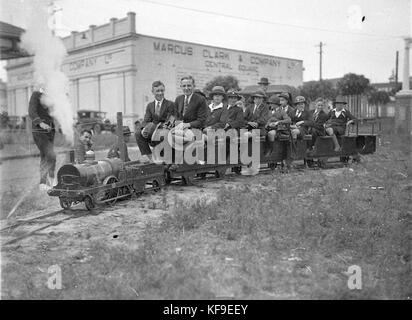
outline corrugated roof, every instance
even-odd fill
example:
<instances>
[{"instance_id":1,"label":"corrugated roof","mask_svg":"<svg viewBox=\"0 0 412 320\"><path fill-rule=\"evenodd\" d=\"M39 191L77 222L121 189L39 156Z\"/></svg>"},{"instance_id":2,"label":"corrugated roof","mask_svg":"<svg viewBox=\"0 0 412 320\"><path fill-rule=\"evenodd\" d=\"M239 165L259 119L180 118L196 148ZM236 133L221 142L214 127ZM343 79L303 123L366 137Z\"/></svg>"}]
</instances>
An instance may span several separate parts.
<instances>
[{"instance_id":1,"label":"corrugated roof","mask_svg":"<svg viewBox=\"0 0 412 320\"><path fill-rule=\"evenodd\" d=\"M15 26L11 24L0 21L0 37L3 38L15 38L19 39L22 32L23 33L25 30L19 27Z\"/></svg>"}]
</instances>

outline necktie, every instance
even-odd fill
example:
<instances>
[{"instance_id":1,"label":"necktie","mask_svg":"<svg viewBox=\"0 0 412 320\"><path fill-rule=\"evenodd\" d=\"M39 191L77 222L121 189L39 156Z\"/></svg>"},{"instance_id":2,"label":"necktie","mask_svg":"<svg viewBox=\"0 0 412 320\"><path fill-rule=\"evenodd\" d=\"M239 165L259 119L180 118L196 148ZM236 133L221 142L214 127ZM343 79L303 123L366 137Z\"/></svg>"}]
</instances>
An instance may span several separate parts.
<instances>
[{"instance_id":1,"label":"necktie","mask_svg":"<svg viewBox=\"0 0 412 320\"><path fill-rule=\"evenodd\" d=\"M187 96L185 96L184 105L183 111L183 115L185 115L189 102L189 97Z\"/></svg>"},{"instance_id":2,"label":"necktie","mask_svg":"<svg viewBox=\"0 0 412 320\"><path fill-rule=\"evenodd\" d=\"M316 111L314 115L314 120L316 121L318 117L318 112Z\"/></svg>"},{"instance_id":3,"label":"necktie","mask_svg":"<svg viewBox=\"0 0 412 320\"><path fill-rule=\"evenodd\" d=\"M159 115L160 113L160 107L161 109L160 103L158 100L156 103L155 111L156 115Z\"/></svg>"},{"instance_id":4,"label":"necktie","mask_svg":"<svg viewBox=\"0 0 412 320\"><path fill-rule=\"evenodd\" d=\"M253 114L255 114L256 111L258 107L256 104L254 108Z\"/></svg>"}]
</instances>

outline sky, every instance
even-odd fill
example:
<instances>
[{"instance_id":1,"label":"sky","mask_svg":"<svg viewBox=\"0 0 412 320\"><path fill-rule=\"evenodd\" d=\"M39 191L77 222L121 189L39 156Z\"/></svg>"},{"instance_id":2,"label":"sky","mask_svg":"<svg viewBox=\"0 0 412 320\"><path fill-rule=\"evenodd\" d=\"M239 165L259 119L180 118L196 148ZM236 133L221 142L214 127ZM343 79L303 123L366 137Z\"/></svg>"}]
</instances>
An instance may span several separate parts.
<instances>
[{"instance_id":1,"label":"sky","mask_svg":"<svg viewBox=\"0 0 412 320\"><path fill-rule=\"evenodd\" d=\"M342 77L346 73L351 72L364 75L373 82L386 82L395 68L396 51L399 51L399 80L402 81L402 72L405 36L412 36L412 11L411 0L236 0L210 0L206 1L184 0L54 0L56 7L62 9L56 13L57 33L61 36L69 35L71 31L84 31L91 25L100 25L109 22L111 17L124 18L129 11L136 12L136 31L141 34L266 54L303 60L304 71L303 75L304 81L319 80L319 43L323 41L323 79ZM0 20L25 28L28 14L27 2L32 0L0 0ZM0 67L0 78L6 79L5 70Z\"/></svg>"}]
</instances>

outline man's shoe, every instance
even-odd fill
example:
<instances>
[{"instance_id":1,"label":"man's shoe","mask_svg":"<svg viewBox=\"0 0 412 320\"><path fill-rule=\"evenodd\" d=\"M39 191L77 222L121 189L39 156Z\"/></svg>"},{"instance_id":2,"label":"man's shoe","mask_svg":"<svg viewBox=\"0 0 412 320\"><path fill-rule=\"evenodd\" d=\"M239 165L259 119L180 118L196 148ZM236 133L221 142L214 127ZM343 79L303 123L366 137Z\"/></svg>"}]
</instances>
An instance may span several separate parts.
<instances>
[{"instance_id":1,"label":"man's shoe","mask_svg":"<svg viewBox=\"0 0 412 320\"><path fill-rule=\"evenodd\" d=\"M151 158L147 155L142 155L141 159L139 159L141 163L150 163L152 162Z\"/></svg>"},{"instance_id":2,"label":"man's shoe","mask_svg":"<svg viewBox=\"0 0 412 320\"><path fill-rule=\"evenodd\" d=\"M42 191L47 191L51 189L51 187L46 184L42 183L40 184L39 185L39 190Z\"/></svg>"},{"instance_id":3,"label":"man's shoe","mask_svg":"<svg viewBox=\"0 0 412 320\"><path fill-rule=\"evenodd\" d=\"M47 180L46 184L51 188L55 185L55 178L48 177Z\"/></svg>"}]
</instances>

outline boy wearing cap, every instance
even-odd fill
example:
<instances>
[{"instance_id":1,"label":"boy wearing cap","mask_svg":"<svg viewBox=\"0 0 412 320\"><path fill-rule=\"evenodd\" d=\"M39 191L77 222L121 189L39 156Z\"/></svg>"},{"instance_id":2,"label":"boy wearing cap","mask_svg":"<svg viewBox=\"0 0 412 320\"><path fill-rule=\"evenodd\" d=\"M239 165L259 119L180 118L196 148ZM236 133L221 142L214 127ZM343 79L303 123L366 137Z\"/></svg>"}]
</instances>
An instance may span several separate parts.
<instances>
[{"instance_id":1,"label":"boy wearing cap","mask_svg":"<svg viewBox=\"0 0 412 320\"><path fill-rule=\"evenodd\" d=\"M295 114L295 109L291 106L292 104L291 96L290 94L286 92L282 92L282 93L278 95L278 96L280 100L280 105L283 111L284 110L292 120Z\"/></svg>"},{"instance_id":2,"label":"boy wearing cap","mask_svg":"<svg viewBox=\"0 0 412 320\"><path fill-rule=\"evenodd\" d=\"M246 128L249 130L258 129L260 130L260 135L262 136L266 135L265 127L267 123L269 116L269 109L267 105L262 102L266 96L263 90L259 89L252 96L254 104L248 106L244 115L245 120L246 124Z\"/></svg>"},{"instance_id":3,"label":"boy wearing cap","mask_svg":"<svg viewBox=\"0 0 412 320\"><path fill-rule=\"evenodd\" d=\"M325 124L325 130L328 136L332 136L335 147L334 150L336 152L342 151L338 141L336 136L339 135L339 136L344 135L346 130L346 126L353 123L357 120L350 112L350 111L344 108L347 103L342 96L337 96L334 102L335 108L331 110L329 114L329 118Z\"/></svg>"},{"instance_id":4,"label":"boy wearing cap","mask_svg":"<svg viewBox=\"0 0 412 320\"><path fill-rule=\"evenodd\" d=\"M280 103L279 99L276 95L272 95L269 99L268 102L271 109L270 115L268 121L266 125L266 129L268 132L268 141L274 142L277 134L277 130L287 130L287 126L291 123L291 119L288 115L286 111L285 111L280 107Z\"/></svg>"},{"instance_id":5,"label":"boy wearing cap","mask_svg":"<svg viewBox=\"0 0 412 320\"><path fill-rule=\"evenodd\" d=\"M307 104L306 103L306 99L302 96L297 96L295 99L295 104L296 108L295 113L292 118L292 124L293 124L291 132L293 140L294 139L298 139L296 138L301 137L306 134L307 134L308 130L307 127L309 123L310 115L308 111L306 109Z\"/></svg>"},{"instance_id":6,"label":"boy wearing cap","mask_svg":"<svg viewBox=\"0 0 412 320\"><path fill-rule=\"evenodd\" d=\"M128 156L127 144L130 140L131 132L128 126L123 126L123 134L125 146L125 161L131 161L129 157ZM117 143L116 142L110 149L108 153L107 158L121 158L121 151Z\"/></svg>"}]
</instances>

